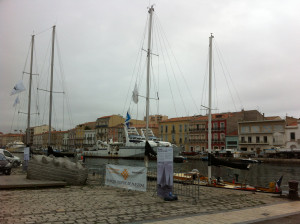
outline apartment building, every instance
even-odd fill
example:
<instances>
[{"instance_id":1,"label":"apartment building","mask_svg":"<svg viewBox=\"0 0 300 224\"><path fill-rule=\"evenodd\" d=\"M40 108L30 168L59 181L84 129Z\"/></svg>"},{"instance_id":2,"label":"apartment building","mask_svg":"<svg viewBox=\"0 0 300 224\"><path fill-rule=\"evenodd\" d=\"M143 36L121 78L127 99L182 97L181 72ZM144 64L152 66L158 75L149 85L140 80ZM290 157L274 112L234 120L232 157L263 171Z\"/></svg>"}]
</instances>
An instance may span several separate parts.
<instances>
[{"instance_id":1,"label":"apartment building","mask_svg":"<svg viewBox=\"0 0 300 224\"><path fill-rule=\"evenodd\" d=\"M108 116L105 116L101 117L96 120L96 139L99 140L108 142L109 139L108 135L109 131L109 128L116 127L116 126L124 123L125 121L125 120L122 116L118 115L112 115Z\"/></svg>"},{"instance_id":2,"label":"apartment building","mask_svg":"<svg viewBox=\"0 0 300 224\"><path fill-rule=\"evenodd\" d=\"M292 122L286 122L285 133L285 140L286 140L285 144L285 148L290 149L300 149L300 121L298 118L296 121Z\"/></svg>"},{"instance_id":3,"label":"apartment building","mask_svg":"<svg viewBox=\"0 0 300 224\"><path fill-rule=\"evenodd\" d=\"M172 118L159 122L159 136L163 141L167 141L177 145L179 146L183 146L187 152L188 148L188 146L189 138L188 140L189 132L189 123L192 118L193 117L179 117L177 118Z\"/></svg>"},{"instance_id":4,"label":"apartment building","mask_svg":"<svg viewBox=\"0 0 300 224\"><path fill-rule=\"evenodd\" d=\"M25 135L23 134L17 134L9 133L7 134L2 134L0 137L0 139L1 147L5 147L8 143L12 143L16 141L17 142L24 142L25 138Z\"/></svg>"},{"instance_id":5,"label":"apartment building","mask_svg":"<svg viewBox=\"0 0 300 224\"><path fill-rule=\"evenodd\" d=\"M248 121L238 122L239 146L240 150L254 153L258 154L264 150L279 147L285 147L285 121L279 117L267 117L260 121Z\"/></svg>"},{"instance_id":6,"label":"apartment building","mask_svg":"<svg viewBox=\"0 0 300 224\"><path fill-rule=\"evenodd\" d=\"M84 134L83 147L86 148L94 146L96 143L96 136L95 138L96 134L96 130L84 130Z\"/></svg>"},{"instance_id":7,"label":"apartment building","mask_svg":"<svg viewBox=\"0 0 300 224\"><path fill-rule=\"evenodd\" d=\"M168 119L168 116L164 115L149 115L149 124L154 124L152 123L157 124L160 122ZM146 117L144 117L144 121L146 121Z\"/></svg>"},{"instance_id":8,"label":"apartment building","mask_svg":"<svg viewBox=\"0 0 300 224\"><path fill-rule=\"evenodd\" d=\"M208 147L208 116L203 116L199 115L201 116L194 116L192 120L190 121L189 146L189 151L200 151L205 152ZM212 149L213 151L217 151L223 149L225 149L226 144L225 140L227 124L227 120L226 119L231 115L229 114L213 114L212 117Z\"/></svg>"},{"instance_id":9,"label":"apartment building","mask_svg":"<svg viewBox=\"0 0 300 224\"><path fill-rule=\"evenodd\" d=\"M222 150L229 147L229 148L233 149L238 147L237 141L238 125L238 121L261 120L263 119L263 115L256 110L251 110L247 111L243 110L239 112L230 112L224 113L212 114L212 151L217 151ZM190 121L189 138L189 142L188 151L206 151L208 148L208 116L197 115L199 116L193 116Z\"/></svg>"}]
</instances>

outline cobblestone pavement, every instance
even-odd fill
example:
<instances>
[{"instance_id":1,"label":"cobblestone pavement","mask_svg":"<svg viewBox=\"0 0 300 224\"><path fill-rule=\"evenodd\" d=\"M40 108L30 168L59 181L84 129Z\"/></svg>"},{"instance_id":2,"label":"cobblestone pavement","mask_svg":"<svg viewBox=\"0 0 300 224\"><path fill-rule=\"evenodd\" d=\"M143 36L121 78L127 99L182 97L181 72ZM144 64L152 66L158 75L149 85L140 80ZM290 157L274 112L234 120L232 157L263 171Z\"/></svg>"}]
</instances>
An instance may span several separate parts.
<instances>
[{"instance_id":1,"label":"cobblestone pavement","mask_svg":"<svg viewBox=\"0 0 300 224\"><path fill-rule=\"evenodd\" d=\"M125 223L140 222L168 218L172 218L199 214L208 214L218 212L227 211L283 202L287 200L275 195L262 193L258 193L203 187L200 187L201 195L197 202L191 198L187 197L179 196L178 201L166 202L149 192L142 192L130 191L104 186L99 186L96 181L90 180L89 184L85 186L72 186L61 188L50 188L11 190L0 190L0 224L9 223Z\"/></svg>"}]
</instances>

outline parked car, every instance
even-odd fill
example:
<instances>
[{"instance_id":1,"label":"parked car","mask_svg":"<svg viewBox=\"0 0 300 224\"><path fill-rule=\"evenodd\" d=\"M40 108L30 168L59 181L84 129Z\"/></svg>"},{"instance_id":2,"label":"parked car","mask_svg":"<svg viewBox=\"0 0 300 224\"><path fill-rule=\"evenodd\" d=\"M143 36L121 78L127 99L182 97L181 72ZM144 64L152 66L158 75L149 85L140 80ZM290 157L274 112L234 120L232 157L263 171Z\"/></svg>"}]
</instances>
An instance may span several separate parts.
<instances>
[{"instance_id":1,"label":"parked car","mask_svg":"<svg viewBox=\"0 0 300 224\"><path fill-rule=\"evenodd\" d=\"M12 167L16 167L20 166L21 162L20 158L11 154L10 152L4 149L0 149L0 154L4 155L8 161L12 164Z\"/></svg>"},{"instance_id":2,"label":"parked car","mask_svg":"<svg viewBox=\"0 0 300 224\"><path fill-rule=\"evenodd\" d=\"M6 175L10 175L11 173L12 164L9 162L3 154L0 154L0 172L5 174Z\"/></svg>"}]
</instances>

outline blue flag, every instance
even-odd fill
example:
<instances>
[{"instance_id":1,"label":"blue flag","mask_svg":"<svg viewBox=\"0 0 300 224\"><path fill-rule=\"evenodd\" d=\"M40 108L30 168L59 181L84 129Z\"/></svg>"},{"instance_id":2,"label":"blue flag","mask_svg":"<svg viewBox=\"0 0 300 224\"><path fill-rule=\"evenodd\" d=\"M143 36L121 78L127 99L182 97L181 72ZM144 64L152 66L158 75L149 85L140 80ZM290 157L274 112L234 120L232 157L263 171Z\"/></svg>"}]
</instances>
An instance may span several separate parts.
<instances>
[{"instance_id":1,"label":"blue flag","mask_svg":"<svg viewBox=\"0 0 300 224\"><path fill-rule=\"evenodd\" d=\"M129 120L131 120L131 117L128 111L127 113L125 123L129 129Z\"/></svg>"}]
</instances>

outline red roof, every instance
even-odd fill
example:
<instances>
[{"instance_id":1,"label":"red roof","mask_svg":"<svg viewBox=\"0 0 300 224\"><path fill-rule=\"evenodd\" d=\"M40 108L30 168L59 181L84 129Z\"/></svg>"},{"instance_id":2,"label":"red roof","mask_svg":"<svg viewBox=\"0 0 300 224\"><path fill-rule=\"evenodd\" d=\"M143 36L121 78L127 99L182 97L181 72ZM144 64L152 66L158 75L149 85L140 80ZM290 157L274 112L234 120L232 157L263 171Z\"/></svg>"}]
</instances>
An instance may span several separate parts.
<instances>
[{"instance_id":1,"label":"red roof","mask_svg":"<svg viewBox=\"0 0 300 224\"><path fill-rule=\"evenodd\" d=\"M104 116L97 119L99 119L108 118L113 116L111 115L109 116Z\"/></svg>"},{"instance_id":2,"label":"red roof","mask_svg":"<svg viewBox=\"0 0 300 224\"><path fill-rule=\"evenodd\" d=\"M298 122L293 122L288 125L289 126L298 126Z\"/></svg>"}]
</instances>

